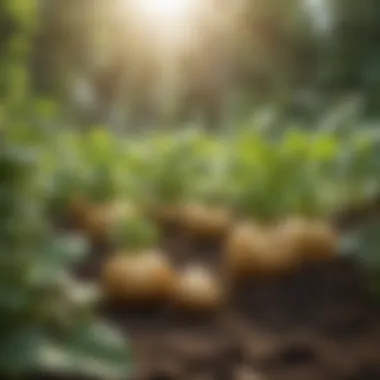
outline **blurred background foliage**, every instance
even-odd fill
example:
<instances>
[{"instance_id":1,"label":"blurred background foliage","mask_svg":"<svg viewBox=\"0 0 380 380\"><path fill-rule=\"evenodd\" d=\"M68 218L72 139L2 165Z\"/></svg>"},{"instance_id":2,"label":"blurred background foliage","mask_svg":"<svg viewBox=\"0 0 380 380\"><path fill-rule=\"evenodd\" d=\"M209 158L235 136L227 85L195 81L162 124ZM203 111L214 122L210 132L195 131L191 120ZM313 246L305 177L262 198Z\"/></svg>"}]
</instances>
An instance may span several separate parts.
<instances>
[{"instance_id":1,"label":"blurred background foliage","mask_svg":"<svg viewBox=\"0 0 380 380\"><path fill-rule=\"evenodd\" d=\"M359 108L362 117L376 117L379 107L380 55L379 32L380 4L373 0L245 0L236 1L207 0L208 12L204 9L182 26L182 37L168 45L159 40L160 34L139 23L132 6L133 0L117 0L110 2L98 0L3 0L0 5L1 97L15 103L25 91L60 101L67 117L84 126L106 123L120 129L133 129L161 124L179 125L189 121L202 122L210 128L219 128L238 117L243 119L265 106L269 106L286 119L301 121L310 124L333 107L349 100L350 107ZM173 28L170 33L179 35L179 31Z\"/></svg>"}]
</instances>

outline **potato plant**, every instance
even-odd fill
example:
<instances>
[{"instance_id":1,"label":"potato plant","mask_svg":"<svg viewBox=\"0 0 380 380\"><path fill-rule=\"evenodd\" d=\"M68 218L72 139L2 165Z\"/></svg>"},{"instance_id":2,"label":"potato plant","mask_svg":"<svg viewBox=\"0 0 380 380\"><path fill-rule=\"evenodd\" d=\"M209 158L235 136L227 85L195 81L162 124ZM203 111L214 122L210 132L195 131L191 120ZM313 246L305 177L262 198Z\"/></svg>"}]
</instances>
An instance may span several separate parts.
<instances>
[{"instance_id":1,"label":"potato plant","mask_svg":"<svg viewBox=\"0 0 380 380\"><path fill-rule=\"evenodd\" d=\"M241 131L229 136L210 136L197 132L166 135L162 133L128 139L117 138L100 130L83 135L73 131L60 132L54 139L60 143L44 146L46 175L51 177L51 193L58 199L80 193L97 203L118 199L127 199L147 207L189 203L199 203L231 207L237 211L264 219L271 219L296 213L314 216L325 215L335 208L362 199L370 192L375 192L379 187L374 170L377 164L374 154L376 140L367 140L359 134L343 140L329 132L312 133L298 130L290 130L274 140L262 133Z\"/></svg>"},{"instance_id":2,"label":"potato plant","mask_svg":"<svg viewBox=\"0 0 380 380\"><path fill-rule=\"evenodd\" d=\"M0 375L5 378L23 378L29 375L51 373L68 375L82 375L98 378L123 378L130 370L130 353L128 342L120 338L116 332L93 315L92 308L96 294L92 288L79 283L70 276L69 268L84 256L86 249L85 241L77 236L59 233L51 227L47 218L44 198L46 189L40 179L38 164L40 150L28 150L23 146L8 138L1 141L0 156L0 219L5 223L0 232L0 332L2 337L0 345Z\"/></svg>"},{"instance_id":3,"label":"potato plant","mask_svg":"<svg viewBox=\"0 0 380 380\"><path fill-rule=\"evenodd\" d=\"M226 263L237 279L249 276L276 276L290 272L306 261L335 258L339 250L339 238L325 221L335 210L362 200L379 190L376 154L377 139L364 132L354 132L344 138L330 131L313 132L297 129L290 129L275 135L253 129L241 129L227 135L208 135L199 131L189 131L167 134L160 132L127 138L113 135L100 128L83 134L73 130L62 130L50 136L42 134L33 144L39 153L39 170L42 187L53 215L63 210L73 215L81 231L92 240L97 242L107 240L117 245L119 251L111 255L108 274L118 270L112 262L123 262L120 278L132 268L161 268L163 273L171 273L170 265L161 262L162 255L158 248L160 227L167 222L180 228L193 238L214 236L230 238L225 241L227 252ZM155 261L135 261L126 257L143 256L149 251L157 253ZM246 220L253 225L253 229L244 227L244 222L240 233L239 223ZM292 220L305 220L300 224L291 224ZM117 287L123 288L124 280ZM305 250L310 253L304 258Z\"/></svg>"}]
</instances>

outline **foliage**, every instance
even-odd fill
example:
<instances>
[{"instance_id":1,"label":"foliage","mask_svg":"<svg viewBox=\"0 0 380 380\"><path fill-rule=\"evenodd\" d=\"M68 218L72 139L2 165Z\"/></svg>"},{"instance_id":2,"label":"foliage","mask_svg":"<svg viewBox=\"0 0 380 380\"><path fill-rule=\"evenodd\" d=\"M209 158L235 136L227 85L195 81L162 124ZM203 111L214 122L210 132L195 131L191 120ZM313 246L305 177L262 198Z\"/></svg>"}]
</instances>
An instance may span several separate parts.
<instances>
[{"instance_id":1,"label":"foliage","mask_svg":"<svg viewBox=\"0 0 380 380\"><path fill-rule=\"evenodd\" d=\"M376 150L379 142L364 131L351 134L343 138L333 132L325 131L311 134L304 130L290 129L280 136L274 137L254 130L246 129L231 135L215 137L195 131L172 134L161 133L122 141L113 135L100 130L83 135L67 130L56 134L50 146L44 142L43 153L40 164L51 184L55 184L56 188L51 187L51 193L62 192L69 196L77 191L84 193L91 199L98 194L97 182L102 186L103 199L127 198L140 203L197 200L227 203L259 217L277 217L290 213L299 213L325 214L340 206L365 199L380 188L375 174L377 169ZM98 174L100 169L106 174L107 178Z\"/></svg>"},{"instance_id":2,"label":"foliage","mask_svg":"<svg viewBox=\"0 0 380 380\"><path fill-rule=\"evenodd\" d=\"M39 162L45 193L56 213L60 210L56 203L59 199L61 207L72 196L79 193L94 201L127 201L139 207L194 201L232 207L236 211L262 220L275 219L288 215L300 214L327 217L338 209L365 201L380 191L380 185L377 175L379 163L378 155L379 135L371 129L353 130L322 129L312 133L304 128L290 128L281 133L248 125L227 134L211 135L196 130L173 133L157 133L123 139L101 128L83 134L73 130L63 130L51 136L46 135L36 147L40 151ZM128 244L143 246L155 241L154 231L144 220L132 215L114 231L114 237Z\"/></svg>"},{"instance_id":3,"label":"foliage","mask_svg":"<svg viewBox=\"0 0 380 380\"><path fill-rule=\"evenodd\" d=\"M0 219L4 222L0 234L0 331L2 338L0 346L0 373L7 378L22 377L28 374L47 371L80 374L97 377L123 377L130 369L130 354L125 342L111 329L93 316L92 309L94 299L90 288L73 280L68 274L69 269L83 257L87 250L85 242L81 237L54 232L49 225L45 213L45 194L38 172L39 150L19 145L7 138L2 141L0 157Z\"/></svg>"}]
</instances>

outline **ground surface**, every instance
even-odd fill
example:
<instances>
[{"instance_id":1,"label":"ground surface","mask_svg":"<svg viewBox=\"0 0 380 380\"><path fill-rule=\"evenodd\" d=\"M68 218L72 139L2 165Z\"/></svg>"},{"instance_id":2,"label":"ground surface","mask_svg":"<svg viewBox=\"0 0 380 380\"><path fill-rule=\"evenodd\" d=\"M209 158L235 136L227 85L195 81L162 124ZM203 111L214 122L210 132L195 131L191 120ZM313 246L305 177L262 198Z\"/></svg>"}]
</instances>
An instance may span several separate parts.
<instances>
[{"instance_id":1,"label":"ground surface","mask_svg":"<svg viewBox=\"0 0 380 380\"><path fill-rule=\"evenodd\" d=\"M292 277L265 283L253 282L235 290L231 303L226 309L209 319L187 320L166 310L133 313L119 308L104 306L100 312L121 327L131 339L137 359L137 366L133 380L302 380L380 380L380 308L369 297L360 271L353 261L347 259L303 269ZM209 247L193 247L171 240L166 249L174 263L179 265L187 261L197 261L217 268L219 258L218 251ZM94 255L90 265L85 265L81 275L97 276L99 262Z\"/></svg>"}]
</instances>

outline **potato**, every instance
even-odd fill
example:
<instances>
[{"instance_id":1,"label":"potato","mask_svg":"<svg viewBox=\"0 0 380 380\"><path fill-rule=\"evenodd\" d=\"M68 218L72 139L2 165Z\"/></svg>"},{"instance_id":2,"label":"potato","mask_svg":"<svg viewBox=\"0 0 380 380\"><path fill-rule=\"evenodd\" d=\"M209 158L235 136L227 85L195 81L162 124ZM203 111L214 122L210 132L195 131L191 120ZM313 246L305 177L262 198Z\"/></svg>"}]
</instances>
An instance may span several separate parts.
<instances>
[{"instance_id":1,"label":"potato","mask_svg":"<svg viewBox=\"0 0 380 380\"><path fill-rule=\"evenodd\" d=\"M234 278L243 278L251 276L256 270L256 262L255 255L263 251L263 228L253 223L245 222L239 224L232 229L227 239L225 249L225 263L227 272Z\"/></svg>"},{"instance_id":2,"label":"potato","mask_svg":"<svg viewBox=\"0 0 380 380\"><path fill-rule=\"evenodd\" d=\"M162 253L154 251L146 251L133 254L118 254L113 257L106 263L103 273L103 279L105 291L110 298L122 301L128 304L154 304L167 301L173 293L176 278L175 273L170 264Z\"/></svg>"},{"instance_id":3,"label":"potato","mask_svg":"<svg viewBox=\"0 0 380 380\"><path fill-rule=\"evenodd\" d=\"M176 308L182 311L200 313L209 312L213 312L219 309L223 301L223 293L219 281L209 270L198 265L189 265L178 277L175 288L174 299L174 303Z\"/></svg>"},{"instance_id":4,"label":"potato","mask_svg":"<svg viewBox=\"0 0 380 380\"><path fill-rule=\"evenodd\" d=\"M248 223L244 223L239 225L234 229L229 238L225 250L225 264L227 272L233 280L242 280L253 277L269 277L281 275L291 272L297 266L298 262L295 250L279 235L275 229Z\"/></svg>"},{"instance_id":5,"label":"potato","mask_svg":"<svg viewBox=\"0 0 380 380\"><path fill-rule=\"evenodd\" d=\"M200 204L186 204L181 211L181 219L184 227L191 235L202 237L217 237L222 236L229 230L232 220L232 216L228 209L220 207L213 207Z\"/></svg>"},{"instance_id":6,"label":"potato","mask_svg":"<svg viewBox=\"0 0 380 380\"><path fill-rule=\"evenodd\" d=\"M256 255L257 259L256 266L257 264L257 273L266 277L269 276L281 276L294 273L301 265L301 260L293 245L288 243L288 241L281 236L275 228L268 228L263 235L263 241L261 244L263 255Z\"/></svg>"},{"instance_id":7,"label":"potato","mask_svg":"<svg viewBox=\"0 0 380 380\"><path fill-rule=\"evenodd\" d=\"M339 247L339 236L329 224L323 221L299 218L291 218L282 223L279 228L284 241L293 246L293 249L297 251L297 255L305 262L314 261L322 261L332 259L338 255Z\"/></svg>"},{"instance_id":8,"label":"potato","mask_svg":"<svg viewBox=\"0 0 380 380\"><path fill-rule=\"evenodd\" d=\"M157 223L162 225L166 225L177 224L180 218L180 211L181 207L176 204L172 204L163 204L151 206L148 207L148 213L151 218Z\"/></svg>"}]
</instances>

